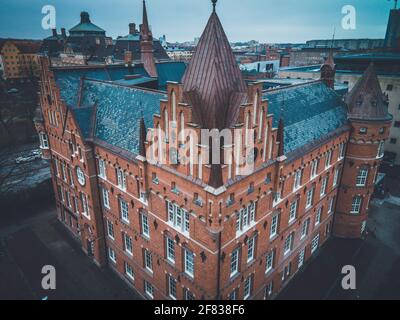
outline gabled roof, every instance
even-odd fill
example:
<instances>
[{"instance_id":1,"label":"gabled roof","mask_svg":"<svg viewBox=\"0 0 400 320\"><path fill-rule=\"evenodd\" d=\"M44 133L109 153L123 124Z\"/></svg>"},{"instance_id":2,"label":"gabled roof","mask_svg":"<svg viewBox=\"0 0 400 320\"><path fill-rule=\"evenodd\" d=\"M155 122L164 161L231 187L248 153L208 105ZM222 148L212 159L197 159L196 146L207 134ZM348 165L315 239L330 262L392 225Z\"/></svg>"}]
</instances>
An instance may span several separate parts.
<instances>
[{"instance_id":1,"label":"gabled roof","mask_svg":"<svg viewBox=\"0 0 400 320\"><path fill-rule=\"evenodd\" d=\"M268 112L273 115L273 125L276 129L279 125L279 120L282 119L284 123L284 153L285 155L321 139L330 133L344 126L347 122L347 115L346 108L339 95L329 88L322 82L317 82L295 85L264 92L263 98L269 100Z\"/></svg>"},{"instance_id":2,"label":"gabled roof","mask_svg":"<svg viewBox=\"0 0 400 320\"><path fill-rule=\"evenodd\" d=\"M349 118L354 119L374 121L375 120L391 120L392 116L388 112L388 105L385 100L373 63L371 63L365 72L347 96L346 100L349 110Z\"/></svg>"},{"instance_id":3,"label":"gabled roof","mask_svg":"<svg viewBox=\"0 0 400 320\"><path fill-rule=\"evenodd\" d=\"M244 102L247 96L247 89L238 65L237 64L229 42L217 14L214 10L200 39L198 45L182 80L183 84L184 99L193 106L193 120L203 128L214 129L212 128L222 129L230 127L236 123L238 118L240 105Z\"/></svg>"}]
</instances>

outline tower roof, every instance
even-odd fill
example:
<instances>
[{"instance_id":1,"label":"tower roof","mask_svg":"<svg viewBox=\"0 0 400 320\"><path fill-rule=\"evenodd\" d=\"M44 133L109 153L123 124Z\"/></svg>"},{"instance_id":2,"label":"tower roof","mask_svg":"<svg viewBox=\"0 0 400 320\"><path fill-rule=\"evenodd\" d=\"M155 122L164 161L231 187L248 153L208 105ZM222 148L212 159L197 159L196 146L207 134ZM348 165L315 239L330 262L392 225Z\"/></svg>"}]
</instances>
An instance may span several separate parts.
<instances>
[{"instance_id":1,"label":"tower roof","mask_svg":"<svg viewBox=\"0 0 400 320\"><path fill-rule=\"evenodd\" d=\"M151 40L152 37L148 20L148 18L146 4L145 0L143 0L143 12L141 28L141 35L143 40Z\"/></svg>"},{"instance_id":2,"label":"tower roof","mask_svg":"<svg viewBox=\"0 0 400 320\"><path fill-rule=\"evenodd\" d=\"M346 102L348 106L348 117L351 119L366 120L370 121L377 120L389 120L392 118L388 111L388 106L385 98L382 92L380 84L373 63L371 63L363 75L358 81L354 87L346 97Z\"/></svg>"},{"instance_id":3,"label":"tower roof","mask_svg":"<svg viewBox=\"0 0 400 320\"><path fill-rule=\"evenodd\" d=\"M230 127L237 122L239 114L239 106L245 101L247 93L246 86L239 68L237 64L229 42L215 9L216 1L213 1L214 9L203 33L190 63L182 79L184 95L184 99L193 106L193 112L194 122L198 123L202 128L212 129L216 128L221 130Z\"/></svg>"}]
</instances>

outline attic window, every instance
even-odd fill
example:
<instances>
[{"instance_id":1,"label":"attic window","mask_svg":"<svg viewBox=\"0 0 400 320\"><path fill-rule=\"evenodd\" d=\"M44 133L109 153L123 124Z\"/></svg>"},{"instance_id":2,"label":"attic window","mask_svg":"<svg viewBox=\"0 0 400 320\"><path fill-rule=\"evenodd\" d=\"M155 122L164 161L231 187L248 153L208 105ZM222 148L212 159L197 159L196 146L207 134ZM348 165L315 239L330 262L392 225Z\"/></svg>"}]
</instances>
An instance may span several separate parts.
<instances>
[{"instance_id":1,"label":"attic window","mask_svg":"<svg viewBox=\"0 0 400 320\"><path fill-rule=\"evenodd\" d=\"M374 98L371 102L371 104L373 107L377 107L377 100L375 99Z\"/></svg>"},{"instance_id":2,"label":"attic window","mask_svg":"<svg viewBox=\"0 0 400 320\"><path fill-rule=\"evenodd\" d=\"M366 134L368 130L367 129L366 127L361 127L359 131L360 134Z\"/></svg>"}]
</instances>

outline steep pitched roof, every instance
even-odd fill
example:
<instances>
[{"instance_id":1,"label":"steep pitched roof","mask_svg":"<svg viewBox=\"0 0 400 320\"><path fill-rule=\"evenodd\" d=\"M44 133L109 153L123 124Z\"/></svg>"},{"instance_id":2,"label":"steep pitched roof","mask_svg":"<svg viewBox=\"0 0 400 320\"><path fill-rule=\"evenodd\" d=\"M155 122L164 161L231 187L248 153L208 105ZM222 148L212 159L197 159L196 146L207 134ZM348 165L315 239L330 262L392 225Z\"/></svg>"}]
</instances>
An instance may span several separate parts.
<instances>
[{"instance_id":1,"label":"steep pitched roof","mask_svg":"<svg viewBox=\"0 0 400 320\"><path fill-rule=\"evenodd\" d=\"M193 112L194 122L198 123L202 128L214 129L212 128L222 129L230 127L236 123L238 118L240 105L245 101L247 94L246 86L239 68L237 64L228 40L217 14L214 10L201 37L195 52L187 69L182 79L184 94L184 99L193 106Z\"/></svg>"},{"instance_id":2,"label":"steep pitched roof","mask_svg":"<svg viewBox=\"0 0 400 320\"><path fill-rule=\"evenodd\" d=\"M358 81L354 87L346 97L346 102L348 106L350 119L369 120L389 120L393 117L388 112L388 106L385 100L373 63L371 63L363 75Z\"/></svg>"}]
</instances>

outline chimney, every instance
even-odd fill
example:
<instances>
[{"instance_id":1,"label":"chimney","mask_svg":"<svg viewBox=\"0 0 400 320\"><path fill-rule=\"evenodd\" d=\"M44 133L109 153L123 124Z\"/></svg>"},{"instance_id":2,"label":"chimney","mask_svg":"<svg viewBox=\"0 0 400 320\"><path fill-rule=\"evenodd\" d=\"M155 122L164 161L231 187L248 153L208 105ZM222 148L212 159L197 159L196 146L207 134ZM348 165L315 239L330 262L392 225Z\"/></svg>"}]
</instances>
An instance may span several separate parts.
<instances>
[{"instance_id":1,"label":"chimney","mask_svg":"<svg viewBox=\"0 0 400 320\"><path fill-rule=\"evenodd\" d=\"M133 62L133 55L132 51L126 50L124 54L124 61L126 66L128 67L132 66Z\"/></svg>"},{"instance_id":2,"label":"chimney","mask_svg":"<svg viewBox=\"0 0 400 320\"><path fill-rule=\"evenodd\" d=\"M129 34L132 35L136 34L136 24L134 23L130 23L129 26Z\"/></svg>"},{"instance_id":3,"label":"chimney","mask_svg":"<svg viewBox=\"0 0 400 320\"><path fill-rule=\"evenodd\" d=\"M66 29L65 28L61 28L61 34L65 39L66 37Z\"/></svg>"},{"instance_id":4,"label":"chimney","mask_svg":"<svg viewBox=\"0 0 400 320\"><path fill-rule=\"evenodd\" d=\"M52 33L53 37L56 37L57 35L57 30L55 27L53 30L52 28Z\"/></svg>"}]
</instances>

